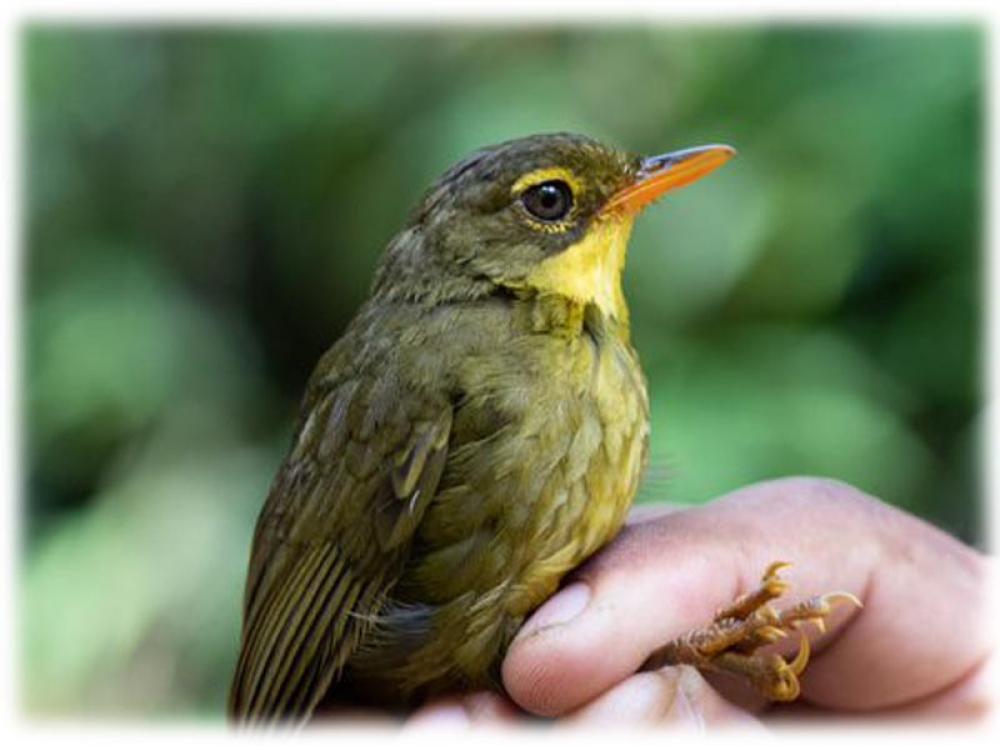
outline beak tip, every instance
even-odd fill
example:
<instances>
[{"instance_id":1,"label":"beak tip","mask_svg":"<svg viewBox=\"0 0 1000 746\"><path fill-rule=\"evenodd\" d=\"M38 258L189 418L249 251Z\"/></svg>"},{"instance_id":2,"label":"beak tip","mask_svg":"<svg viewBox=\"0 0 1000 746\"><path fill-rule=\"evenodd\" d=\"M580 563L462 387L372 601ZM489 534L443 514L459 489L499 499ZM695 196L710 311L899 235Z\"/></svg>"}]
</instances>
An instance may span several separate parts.
<instances>
[{"instance_id":1,"label":"beak tip","mask_svg":"<svg viewBox=\"0 0 1000 746\"><path fill-rule=\"evenodd\" d=\"M737 154L735 147L724 144L714 144L675 151L643 160L638 179L614 195L607 205L613 209L623 208L631 212L636 212L668 191L682 187L697 180L721 166Z\"/></svg>"},{"instance_id":2,"label":"beak tip","mask_svg":"<svg viewBox=\"0 0 1000 746\"><path fill-rule=\"evenodd\" d=\"M739 151L734 147L730 145L721 143L707 146L703 149L710 152L713 151L719 155L729 159L739 154Z\"/></svg>"}]
</instances>

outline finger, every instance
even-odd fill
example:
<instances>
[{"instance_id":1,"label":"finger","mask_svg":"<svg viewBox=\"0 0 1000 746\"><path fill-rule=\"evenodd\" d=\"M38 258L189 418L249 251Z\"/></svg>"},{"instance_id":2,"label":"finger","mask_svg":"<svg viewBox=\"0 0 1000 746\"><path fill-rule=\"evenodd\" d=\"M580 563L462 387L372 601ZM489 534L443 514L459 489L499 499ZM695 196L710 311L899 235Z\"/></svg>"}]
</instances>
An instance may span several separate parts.
<instances>
[{"instance_id":1,"label":"finger","mask_svg":"<svg viewBox=\"0 0 1000 746\"><path fill-rule=\"evenodd\" d=\"M710 620L714 612L757 583L760 570L775 559L791 560L795 567L785 575L793 584L792 599L838 590L872 596L864 611L865 626L855 625L838 642L838 655L824 675L814 676L826 666L823 646L836 637L852 612L840 608L828 622L828 635L815 646L814 668L804 676L804 694L821 703L838 706L880 706L934 690L936 680L960 676L961 669L975 664L963 635L970 627L950 613L944 626L939 615L952 605L967 609L975 603L977 584L955 576L968 576L975 554L930 527L842 485L824 480L786 479L746 488L707 506L628 526L618 539L579 572L574 583L544 605L514 640L503 666L504 681L513 699L531 712L552 715L575 709L630 675L663 643ZM926 645L930 634L936 637L935 667L921 670L919 650L907 642L905 657L893 659L897 665L883 671L876 663L894 655L884 642L896 629L912 638L914 630L898 623L903 613L921 619L925 629L917 635ZM899 558L887 562L887 551L905 549L914 565L901 572ZM853 681L864 682L864 698L851 691ZM849 652L841 661L840 646ZM898 581L903 571L909 582Z\"/></svg>"},{"instance_id":2,"label":"finger","mask_svg":"<svg viewBox=\"0 0 1000 746\"><path fill-rule=\"evenodd\" d=\"M995 715L995 691L998 671L995 658L991 657L953 685L931 695L900 706L872 712L844 713L844 722L870 723L875 721L879 724L900 723L911 725L922 723L965 725L985 722L989 717ZM828 723L830 719L830 711L812 704L794 703L789 706L772 709L766 717L767 724L786 723L807 724L821 718Z\"/></svg>"},{"instance_id":3,"label":"finger","mask_svg":"<svg viewBox=\"0 0 1000 746\"><path fill-rule=\"evenodd\" d=\"M657 519L669 514L679 512L697 506L672 503L654 503L634 506L629 513L626 523L630 525Z\"/></svg>"},{"instance_id":4,"label":"finger","mask_svg":"<svg viewBox=\"0 0 1000 746\"><path fill-rule=\"evenodd\" d=\"M449 697L427 703L414 712L407 720L404 725L404 729L417 728L457 730L468 728L471 724L468 713L462 704L459 697Z\"/></svg>"},{"instance_id":5,"label":"finger","mask_svg":"<svg viewBox=\"0 0 1000 746\"><path fill-rule=\"evenodd\" d=\"M942 692L968 676L987 659L994 639L986 623L990 565L982 556L932 526L896 509L880 506L875 522L880 548L866 588L861 593L865 606L835 643L831 653L817 657L803 681L804 699L829 708L864 711L898 708Z\"/></svg>"},{"instance_id":6,"label":"finger","mask_svg":"<svg viewBox=\"0 0 1000 746\"><path fill-rule=\"evenodd\" d=\"M524 719L524 713L517 708L507 697L491 692L478 692L462 697L462 703L473 725L487 725L512 724Z\"/></svg>"},{"instance_id":7,"label":"finger","mask_svg":"<svg viewBox=\"0 0 1000 746\"><path fill-rule=\"evenodd\" d=\"M406 728L425 728L460 729L478 725L489 725L512 724L522 719L523 715L508 698L491 692L476 692L466 695L445 697L428 703L417 710L406 722Z\"/></svg>"},{"instance_id":8,"label":"finger","mask_svg":"<svg viewBox=\"0 0 1000 746\"><path fill-rule=\"evenodd\" d=\"M730 726L762 728L759 722L744 711L728 702L712 689L695 669L688 666L677 666L633 675L574 712L561 723L572 727L609 726L640 726L669 725L700 730Z\"/></svg>"},{"instance_id":9,"label":"finger","mask_svg":"<svg viewBox=\"0 0 1000 746\"><path fill-rule=\"evenodd\" d=\"M995 712L995 697L996 685L1000 671L995 655L991 656L957 683L938 693L890 711L890 715L902 722L913 722L920 719L927 720L971 723L984 720Z\"/></svg>"}]
</instances>

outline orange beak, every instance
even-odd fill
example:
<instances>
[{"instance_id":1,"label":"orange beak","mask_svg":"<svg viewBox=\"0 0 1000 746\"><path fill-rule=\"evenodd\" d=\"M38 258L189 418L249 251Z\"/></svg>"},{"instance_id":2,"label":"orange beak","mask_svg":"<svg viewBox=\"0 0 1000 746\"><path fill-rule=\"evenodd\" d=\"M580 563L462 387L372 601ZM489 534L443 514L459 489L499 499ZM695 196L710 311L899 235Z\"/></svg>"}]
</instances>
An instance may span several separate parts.
<instances>
[{"instance_id":1,"label":"orange beak","mask_svg":"<svg viewBox=\"0 0 1000 746\"><path fill-rule=\"evenodd\" d=\"M727 145L706 145L677 151L644 159L636 180L613 195L602 211L616 211L634 214L667 192L690 184L718 168L732 158L736 153L735 149Z\"/></svg>"}]
</instances>

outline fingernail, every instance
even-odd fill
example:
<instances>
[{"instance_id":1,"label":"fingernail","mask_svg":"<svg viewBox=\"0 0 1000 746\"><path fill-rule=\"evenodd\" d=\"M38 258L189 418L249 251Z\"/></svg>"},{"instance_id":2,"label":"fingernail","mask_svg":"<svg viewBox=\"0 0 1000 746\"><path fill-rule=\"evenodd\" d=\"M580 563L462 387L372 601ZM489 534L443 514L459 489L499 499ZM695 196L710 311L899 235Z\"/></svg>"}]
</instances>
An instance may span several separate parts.
<instances>
[{"instance_id":1,"label":"fingernail","mask_svg":"<svg viewBox=\"0 0 1000 746\"><path fill-rule=\"evenodd\" d=\"M569 622L581 614L588 605L591 594L589 586L582 582L576 582L563 589L538 609L529 619L518 636L523 637L536 633L544 629Z\"/></svg>"}]
</instances>

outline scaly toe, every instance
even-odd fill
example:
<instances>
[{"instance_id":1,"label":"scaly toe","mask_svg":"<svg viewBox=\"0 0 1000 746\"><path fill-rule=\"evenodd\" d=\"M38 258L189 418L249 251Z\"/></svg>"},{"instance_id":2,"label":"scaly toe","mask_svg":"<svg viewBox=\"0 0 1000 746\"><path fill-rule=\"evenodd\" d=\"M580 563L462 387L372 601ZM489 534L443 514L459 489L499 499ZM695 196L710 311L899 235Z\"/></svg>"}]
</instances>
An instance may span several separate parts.
<instances>
[{"instance_id":1,"label":"scaly toe","mask_svg":"<svg viewBox=\"0 0 1000 746\"><path fill-rule=\"evenodd\" d=\"M759 629L754 632L754 636L760 640L765 644L771 644L787 637L787 632L779 627L769 625Z\"/></svg>"},{"instance_id":2,"label":"scaly toe","mask_svg":"<svg viewBox=\"0 0 1000 746\"><path fill-rule=\"evenodd\" d=\"M775 626L782 626L781 615L775 608L769 605L763 605L754 612L755 617L760 621L768 625Z\"/></svg>"}]
</instances>

